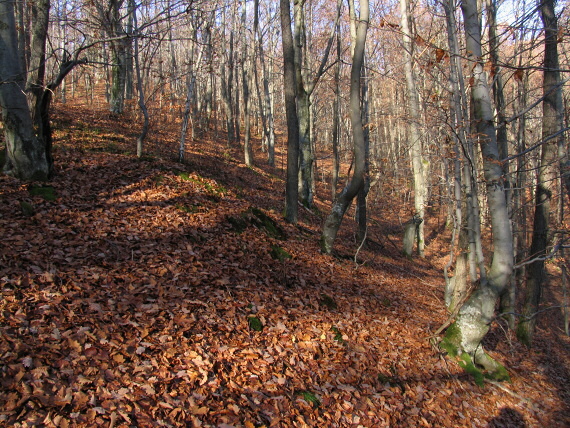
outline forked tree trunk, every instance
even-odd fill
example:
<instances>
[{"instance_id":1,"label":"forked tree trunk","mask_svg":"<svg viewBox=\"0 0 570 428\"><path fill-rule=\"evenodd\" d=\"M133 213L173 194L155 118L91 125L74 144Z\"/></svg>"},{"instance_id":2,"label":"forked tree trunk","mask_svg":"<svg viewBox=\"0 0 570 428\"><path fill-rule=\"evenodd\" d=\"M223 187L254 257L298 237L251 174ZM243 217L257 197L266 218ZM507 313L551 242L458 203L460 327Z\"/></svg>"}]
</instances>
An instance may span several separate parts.
<instances>
[{"instance_id":1,"label":"forked tree trunk","mask_svg":"<svg viewBox=\"0 0 570 428\"><path fill-rule=\"evenodd\" d=\"M334 35L340 15L342 4L341 0L337 0L337 14L335 24L332 28L319 68L314 78L309 80L307 58L307 41L305 23L305 9L306 0L294 0L294 50L296 81L297 89L296 95L297 99L297 111L299 126L299 193L301 203L307 207L312 207L313 203L314 173L314 156L311 131L311 96L319 80L324 73L334 38Z\"/></svg>"},{"instance_id":2,"label":"forked tree trunk","mask_svg":"<svg viewBox=\"0 0 570 428\"><path fill-rule=\"evenodd\" d=\"M454 351L461 355L467 354L476 363L493 372L500 371L500 366L486 354L481 344L482 339L487 333L494 318L495 306L499 296L509 281L513 268L513 243L506 194L503 181L495 128L493 122L493 112L487 78L482 61L481 30L476 0L463 0L462 7L465 29L466 45L471 72L471 85L473 108L472 120L476 126L483 157L484 169L484 177L487 187L487 197L493 235L493 253L491 265L485 278L480 277L470 298L463 304L455 321L448 329L446 335L447 343L454 347Z\"/></svg>"},{"instance_id":3,"label":"forked tree trunk","mask_svg":"<svg viewBox=\"0 0 570 428\"><path fill-rule=\"evenodd\" d=\"M350 79L350 116L353 136L354 156L354 172L351 180L333 203L332 209L325 222L321 237L321 248L323 252L330 254L344 215L351 202L364 185L365 165L365 138L362 124L360 95L361 91L361 70L363 65L366 39L369 17L369 5L368 0L362 0L360 4L360 14L357 27L352 65Z\"/></svg>"}]
</instances>

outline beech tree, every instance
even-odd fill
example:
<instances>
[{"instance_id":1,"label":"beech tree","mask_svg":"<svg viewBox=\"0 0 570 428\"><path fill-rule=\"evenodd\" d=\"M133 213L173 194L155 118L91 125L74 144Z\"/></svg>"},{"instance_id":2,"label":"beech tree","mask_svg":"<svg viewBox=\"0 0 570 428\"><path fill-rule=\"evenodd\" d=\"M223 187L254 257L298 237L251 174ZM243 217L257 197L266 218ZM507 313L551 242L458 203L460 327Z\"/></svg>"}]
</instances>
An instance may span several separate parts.
<instances>
[{"instance_id":1,"label":"beech tree","mask_svg":"<svg viewBox=\"0 0 570 428\"><path fill-rule=\"evenodd\" d=\"M21 38L16 22L13 2L0 2L0 95L7 155L3 168L4 172L23 180L36 180L43 181L49 179L53 173L52 138L49 113L54 90L60 85L73 67L87 61L79 58L82 50L78 48L73 57L66 58L60 63L58 72L50 82L46 82L46 42L48 31L50 4L49 0L35 0L30 2L32 15L30 33L29 60L24 62L26 45L20 42Z\"/></svg>"},{"instance_id":2,"label":"beech tree","mask_svg":"<svg viewBox=\"0 0 570 428\"><path fill-rule=\"evenodd\" d=\"M414 46L411 29L411 24L412 20L409 10L410 6L408 0L400 0L401 18L401 26L404 49L404 66L406 81L409 118L409 148L412 165L414 180L414 203L416 214L418 218L417 231L418 229L417 250L419 255L424 258L425 252L424 221L425 209L427 202L427 175L429 171L429 162L423 158L423 147L420 130L419 99L418 92L416 86L416 79L413 67Z\"/></svg>"},{"instance_id":3,"label":"beech tree","mask_svg":"<svg viewBox=\"0 0 570 428\"><path fill-rule=\"evenodd\" d=\"M535 208L530 256L534 259L528 268L528 272L522 317L517 328L517 336L526 346L531 346L536 323L536 315L541 298L543 286L546 280L545 260L548 245L551 239L549 226L551 213L551 204L555 187L555 183L560 166L565 164L566 159L564 135L562 132L564 111L562 101L562 88L559 68L558 49L558 25L555 10L555 0L541 0L540 5L540 14L544 27L544 43L543 100L542 135L543 143L538 174L538 180L535 192Z\"/></svg>"},{"instance_id":4,"label":"beech tree","mask_svg":"<svg viewBox=\"0 0 570 428\"><path fill-rule=\"evenodd\" d=\"M486 275L482 271L475 283L473 292L459 310L457 317L447 330L443 345L450 352L481 366L499 378L505 377L504 368L487 354L480 343L488 332L495 313L496 302L510 279L513 269L513 242L505 187L500 159L490 93L483 61L480 18L476 0L464 0L461 5L464 21L465 40L471 76L472 125L476 130L476 137L481 148L487 199L491 221L493 250L491 264Z\"/></svg>"},{"instance_id":5,"label":"beech tree","mask_svg":"<svg viewBox=\"0 0 570 428\"><path fill-rule=\"evenodd\" d=\"M362 125L361 104L361 73L364 62L365 45L369 21L369 5L368 0L362 0L359 5L359 16L357 21L355 42L350 78L350 115L354 152L354 172L352 178L334 201L330 212L326 219L321 236L321 250L327 254L332 252L334 242L345 213L350 204L364 186L366 170L366 153L364 129Z\"/></svg>"}]
</instances>

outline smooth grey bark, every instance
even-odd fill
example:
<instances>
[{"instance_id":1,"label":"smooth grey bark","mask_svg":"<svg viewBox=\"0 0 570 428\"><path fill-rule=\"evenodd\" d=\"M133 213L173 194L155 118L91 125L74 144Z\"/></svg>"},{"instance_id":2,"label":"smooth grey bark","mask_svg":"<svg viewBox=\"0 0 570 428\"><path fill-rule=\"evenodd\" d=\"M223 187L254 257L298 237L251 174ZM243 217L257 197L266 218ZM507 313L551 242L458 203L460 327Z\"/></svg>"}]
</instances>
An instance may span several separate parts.
<instances>
[{"instance_id":1,"label":"smooth grey bark","mask_svg":"<svg viewBox=\"0 0 570 428\"><path fill-rule=\"evenodd\" d=\"M413 68L413 61L414 45L411 29L411 23L412 19L409 12L409 0L400 0L401 22L401 27L404 49L404 68L406 80L407 92L407 105L409 116L409 152L411 157L414 180L414 203L416 214L423 220L425 215L425 209L427 202L427 178L429 171L429 162L422 157L423 147L421 137L420 126L419 97L416 85L416 77ZM425 248L424 225L425 222L421 221L418 226L418 235L417 250L420 257L425 257Z\"/></svg>"},{"instance_id":2,"label":"smooth grey bark","mask_svg":"<svg viewBox=\"0 0 570 428\"><path fill-rule=\"evenodd\" d=\"M107 20L108 30L112 39L110 43L111 47L111 73L112 77L110 91L110 109L111 113L119 115L124 112L125 90L126 86L127 50L126 44L127 40L124 36L124 32L122 27L120 11L124 0L109 0L109 13L105 14Z\"/></svg>"},{"instance_id":3,"label":"smooth grey bark","mask_svg":"<svg viewBox=\"0 0 570 428\"><path fill-rule=\"evenodd\" d=\"M262 118L263 130L267 148L267 164L274 167L275 161L275 134L274 119L271 98L271 94L269 82L269 74L265 57L262 32L259 25L259 0L255 0L254 5L254 37L257 37L257 48L259 56L259 60L261 67L262 76L263 96L260 95L260 110Z\"/></svg>"},{"instance_id":4,"label":"smooth grey bark","mask_svg":"<svg viewBox=\"0 0 570 428\"><path fill-rule=\"evenodd\" d=\"M289 223L296 224L298 219L298 208L297 204L298 196L298 173L299 169L298 165L299 155L299 122L297 114L296 95L295 56L293 42L293 36L291 28L290 0L280 0L280 17L282 36L282 42L284 69L284 92L286 113L288 141L287 144L287 176L286 187L285 218Z\"/></svg>"},{"instance_id":5,"label":"smooth grey bark","mask_svg":"<svg viewBox=\"0 0 570 428\"><path fill-rule=\"evenodd\" d=\"M504 86L503 82L501 69L499 63L499 37L497 33L497 0L486 0L486 6L489 43L489 58L491 66L492 90L496 113L496 118L497 140L500 158L504 159L508 157L508 146L507 125L505 113L505 99L503 91ZM510 328L514 328L515 296L516 291L515 282L511 280L506 288L500 297L500 312L507 314L507 318ZM512 193L510 181L509 165L506 161L503 165L504 181L507 194L508 207L512 207ZM512 219L512 208L509 213ZM512 236L517 236L514 232Z\"/></svg>"},{"instance_id":6,"label":"smooth grey bark","mask_svg":"<svg viewBox=\"0 0 570 428\"><path fill-rule=\"evenodd\" d=\"M337 12L335 24L332 28L319 68L313 79L309 79L308 66L306 59L307 41L305 23L305 14L304 7L307 0L294 0L294 12L295 22L294 45L297 92L297 109L300 135L299 140L299 171L300 175L299 184L299 194L301 203L310 208L313 204L314 171L313 170L314 156L311 137L311 96L318 82L324 73L334 38L334 34L339 20L342 4L341 0L337 0Z\"/></svg>"},{"instance_id":7,"label":"smooth grey bark","mask_svg":"<svg viewBox=\"0 0 570 428\"><path fill-rule=\"evenodd\" d=\"M513 268L513 242L502 169L500 162L490 94L482 58L480 21L476 0L463 0L461 6L464 19L466 46L471 74L471 88L473 107L472 125L476 128L483 159L484 177L487 188L487 199L493 235L493 257L486 278L480 277L471 296L461 307L454 323L447 329L446 338L456 349L459 354L466 353L478 364L493 372L499 371L501 366L486 354L481 344L482 339L487 333L494 317L496 301L510 279Z\"/></svg>"},{"instance_id":8,"label":"smooth grey bark","mask_svg":"<svg viewBox=\"0 0 570 428\"><path fill-rule=\"evenodd\" d=\"M196 75L202 61L204 49L204 44L200 44L197 54L195 41L197 36L197 24L192 23L191 31L192 35L190 43L190 59L188 63L186 90L186 97L181 130L181 135L179 149L179 161L183 162L185 158L186 144L186 140L189 126L192 120L191 118L192 102L194 98L196 89Z\"/></svg>"},{"instance_id":9,"label":"smooth grey bark","mask_svg":"<svg viewBox=\"0 0 570 428\"><path fill-rule=\"evenodd\" d=\"M563 110L561 81L559 68L558 47L558 24L555 12L555 0L541 0L540 5L540 13L544 28L544 44L543 99L542 138L545 139L559 133L558 136L543 144L538 175L537 186L535 192L535 208L532 239L529 256L535 259L527 268L528 273L522 313L522 317L517 327L517 338L526 345L531 346L536 324L536 314L541 298L543 286L546 280L545 258L548 243L550 242L549 229L552 199L558 170L560 166L558 162L559 146L564 150L564 134L559 132L563 127Z\"/></svg>"},{"instance_id":10,"label":"smooth grey bark","mask_svg":"<svg viewBox=\"0 0 570 428\"><path fill-rule=\"evenodd\" d=\"M367 233L367 226L368 220L367 211L367 199L370 188L369 160L370 148L369 117L369 88L368 77L363 63L361 71L361 114L364 139L365 160L364 179L364 184L357 194L356 205L356 221L358 226L357 231L357 242L360 248L365 244Z\"/></svg>"},{"instance_id":11,"label":"smooth grey bark","mask_svg":"<svg viewBox=\"0 0 570 428\"><path fill-rule=\"evenodd\" d=\"M252 69L247 37L246 27L247 5L247 1L244 0L243 4L242 21L242 58L241 62L242 72L243 99L244 117L244 161L247 167L252 167L254 162L251 138L251 93L250 95Z\"/></svg>"},{"instance_id":12,"label":"smooth grey bark","mask_svg":"<svg viewBox=\"0 0 570 428\"><path fill-rule=\"evenodd\" d=\"M366 157L365 138L362 123L360 93L361 95L361 72L364 61L365 46L369 19L369 5L368 0L362 0L360 4L360 13L356 30L353 58L350 77L350 114L354 151L354 172L352 178L333 203L331 211L324 224L321 236L321 248L323 252L330 254L344 215L351 202L364 185L366 168Z\"/></svg>"},{"instance_id":13,"label":"smooth grey bark","mask_svg":"<svg viewBox=\"0 0 570 428\"><path fill-rule=\"evenodd\" d=\"M135 85L134 82L134 74L136 74L136 67L134 55L133 34L136 27L134 14L136 6L135 1L131 0L128 0L128 17L125 32L128 37L125 42L125 100L132 100L134 96Z\"/></svg>"},{"instance_id":14,"label":"smooth grey bark","mask_svg":"<svg viewBox=\"0 0 570 428\"><path fill-rule=\"evenodd\" d=\"M222 47L223 55L221 73L221 92L226 114L226 124L228 145L238 140L236 136L237 131L235 127L235 115L233 105L233 94L232 90L234 69L234 31L230 29L229 50L226 44L226 37L222 36ZM222 26L225 30L227 24L226 21L225 7L222 11Z\"/></svg>"},{"instance_id":15,"label":"smooth grey bark","mask_svg":"<svg viewBox=\"0 0 570 428\"><path fill-rule=\"evenodd\" d=\"M131 11L134 29L133 27L135 37L134 40L134 62L136 73L137 81L136 85L139 97L138 98L138 104L144 117L143 126L141 132L137 139L137 155L139 158L143 156L144 142L148 133L149 125L149 116L145 101L144 92L144 87L142 79L139 54L139 39L137 17L136 15L137 11L133 0L129 0L129 7Z\"/></svg>"},{"instance_id":16,"label":"smooth grey bark","mask_svg":"<svg viewBox=\"0 0 570 428\"><path fill-rule=\"evenodd\" d=\"M451 96L451 123L452 129L456 130L454 134L454 178L452 191L454 203L453 218L454 222L451 242L450 259L444 270L446 283L445 292L445 304L452 314L466 297L470 284L476 280L476 265L474 261L475 251L470 251L469 238L477 235L467 226L474 221L469 217L475 217L475 212L471 208L469 195L473 194L471 187L471 165L469 161L471 151L468 145L465 130L465 124L467 120L467 109L465 101L465 89L462 83L461 65L459 61L459 51L456 32L455 12L451 0L443 1L446 18L447 35L450 54L450 67L449 80ZM455 252L457 251L454 276L450 279L448 275L448 269L453 265ZM466 180L461 179L465 173Z\"/></svg>"},{"instance_id":17,"label":"smooth grey bark","mask_svg":"<svg viewBox=\"0 0 570 428\"><path fill-rule=\"evenodd\" d=\"M340 155L339 151L340 141L340 83L341 61L341 41L340 24L337 23L336 48L336 62L334 74L334 91L335 95L333 105L333 122L332 139L333 161L331 187L331 197L334 202L336 196L340 165Z\"/></svg>"}]
</instances>

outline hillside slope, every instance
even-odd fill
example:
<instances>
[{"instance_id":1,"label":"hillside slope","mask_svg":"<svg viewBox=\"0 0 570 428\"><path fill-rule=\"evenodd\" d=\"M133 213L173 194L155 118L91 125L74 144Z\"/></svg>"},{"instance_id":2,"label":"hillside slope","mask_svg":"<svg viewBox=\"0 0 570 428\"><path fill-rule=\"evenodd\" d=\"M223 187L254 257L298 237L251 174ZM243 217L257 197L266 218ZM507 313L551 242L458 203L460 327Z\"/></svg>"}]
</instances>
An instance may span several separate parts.
<instances>
[{"instance_id":1,"label":"hillside slope","mask_svg":"<svg viewBox=\"0 0 570 428\"><path fill-rule=\"evenodd\" d=\"M55 152L57 175L47 190L0 176L0 293L0 424L6 426L89 426L350 427L417 426L476 427L570 426L570 383L569 342L558 325L541 322L535 349L526 351L497 323L487 345L495 357L507 364L513 383L479 385L425 340L446 318L439 254L428 252L427 261L409 260L398 255L398 227L389 235L390 215L397 207L383 206L383 219L375 219L371 245L354 257L353 225L346 219L335 257L321 254L318 249L319 229L328 205L322 200L314 212L302 210L299 228L285 223L281 215L284 185L280 168L246 168L240 161L239 150L213 140L196 142L185 165L157 156L138 159L132 155L134 140L129 122L119 126L97 111L57 106ZM177 137L162 135L162 144Z\"/></svg>"}]
</instances>

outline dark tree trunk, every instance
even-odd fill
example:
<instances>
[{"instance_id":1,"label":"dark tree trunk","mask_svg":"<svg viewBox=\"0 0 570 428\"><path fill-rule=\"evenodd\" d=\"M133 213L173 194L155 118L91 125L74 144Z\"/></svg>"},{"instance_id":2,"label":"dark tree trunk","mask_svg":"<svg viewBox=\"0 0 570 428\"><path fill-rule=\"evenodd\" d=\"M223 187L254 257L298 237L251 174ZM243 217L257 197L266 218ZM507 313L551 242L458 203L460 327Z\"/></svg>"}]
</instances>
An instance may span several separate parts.
<instances>
[{"instance_id":1,"label":"dark tree trunk","mask_svg":"<svg viewBox=\"0 0 570 428\"><path fill-rule=\"evenodd\" d=\"M554 0L543 0L540 7L540 11L545 31L545 45L543 83L543 103L542 138L545 139L558 133L560 134L543 145L538 176L538 181L535 193L535 210L533 226L533 233L530 254L536 260L527 267L528 273L523 312L523 316L517 327L517 336L527 347L531 345L535 329L537 312L541 297L543 285L546 279L545 263L544 259L549 241L549 225L550 207L558 168L557 159L559 146L564 146L564 139L563 134L559 133L563 125L562 89L560 83L560 77L558 53L558 28Z\"/></svg>"},{"instance_id":2,"label":"dark tree trunk","mask_svg":"<svg viewBox=\"0 0 570 428\"><path fill-rule=\"evenodd\" d=\"M282 34L282 41L284 65L284 85L288 140L287 149L287 177L286 188L285 217L288 222L295 224L297 223L298 209L297 203L298 197L298 172L299 168L298 164L299 154L299 123L297 114L296 99L296 88L295 65L293 39L291 28L290 0L280 0L280 14Z\"/></svg>"}]
</instances>

